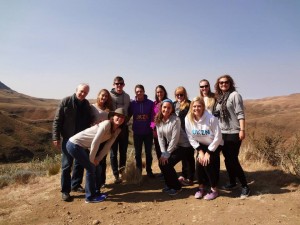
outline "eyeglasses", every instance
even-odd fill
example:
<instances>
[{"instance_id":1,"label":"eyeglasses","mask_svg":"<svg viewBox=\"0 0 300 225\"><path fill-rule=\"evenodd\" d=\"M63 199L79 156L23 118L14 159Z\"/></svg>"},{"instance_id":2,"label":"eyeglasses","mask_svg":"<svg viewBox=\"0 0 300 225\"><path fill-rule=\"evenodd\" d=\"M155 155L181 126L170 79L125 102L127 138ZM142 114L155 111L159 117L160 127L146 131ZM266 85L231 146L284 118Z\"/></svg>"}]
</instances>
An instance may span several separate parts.
<instances>
[{"instance_id":1,"label":"eyeglasses","mask_svg":"<svg viewBox=\"0 0 300 225\"><path fill-rule=\"evenodd\" d=\"M210 86L208 85L202 85L204 86L200 86L200 88L208 88Z\"/></svg>"},{"instance_id":2,"label":"eyeglasses","mask_svg":"<svg viewBox=\"0 0 300 225\"><path fill-rule=\"evenodd\" d=\"M183 97L185 95L183 94L176 94L176 97Z\"/></svg>"},{"instance_id":3,"label":"eyeglasses","mask_svg":"<svg viewBox=\"0 0 300 225\"><path fill-rule=\"evenodd\" d=\"M121 85L121 86L125 84L123 83L113 83L117 86Z\"/></svg>"},{"instance_id":4,"label":"eyeglasses","mask_svg":"<svg viewBox=\"0 0 300 225\"><path fill-rule=\"evenodd\" d=\"M219 81L220 86L221 85L225 84L229 84L229 81Z\"/></svg>"}]
</instances>

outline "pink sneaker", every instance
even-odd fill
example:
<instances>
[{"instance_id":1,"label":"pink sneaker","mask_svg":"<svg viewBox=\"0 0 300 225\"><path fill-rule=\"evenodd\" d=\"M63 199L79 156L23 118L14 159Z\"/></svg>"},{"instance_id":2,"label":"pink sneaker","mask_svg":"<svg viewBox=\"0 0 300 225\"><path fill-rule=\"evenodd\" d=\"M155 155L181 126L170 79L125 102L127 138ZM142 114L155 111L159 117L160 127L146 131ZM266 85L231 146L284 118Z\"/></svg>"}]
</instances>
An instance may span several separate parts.
<instances>
[{"instance_id":1,"label":"pink sneaker","mask_svg":"<svg viewBox=\"0 0 300 225\"><path fill-rule=\"evenodd\" d=\"M204 197L205 200L212 200L218 197L218 192L216 191L211 191L211 192L206 194Z\"/></svg>"},{"instance_id":2,"label":"pink sneaker","mask_svg":"<svg viewBox=\"0 0 300 225\"><path fill-rule=\"evenodd\" d=\"M196 192L194 197L197 199L199 199L203 197L204 195L204 189L203 188L199 188L197 192Z\"/></svg>"}]
</instances>

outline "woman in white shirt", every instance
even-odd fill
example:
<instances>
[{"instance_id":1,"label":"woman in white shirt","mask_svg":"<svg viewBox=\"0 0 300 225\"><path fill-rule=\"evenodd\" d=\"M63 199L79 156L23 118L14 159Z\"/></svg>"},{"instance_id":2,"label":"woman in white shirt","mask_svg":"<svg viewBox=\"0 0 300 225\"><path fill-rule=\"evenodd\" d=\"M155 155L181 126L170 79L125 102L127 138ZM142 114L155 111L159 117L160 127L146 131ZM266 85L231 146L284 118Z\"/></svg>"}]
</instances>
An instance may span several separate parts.
<instances>
[{"instance_id":1,"label":"woman in white shirt","mask_svg":"<svg viewBox=\"0 0 300 225\"><path fill-rule=\"evenodd\" d=\"M216 159L216 153L220 145L223 144L221 131L219 125L218 119L211 114L205 109L205 105L203 97L195 97L191 103L189 111L185 119L185 125L186 131L189 141L193 148L197 150L196 165L196 171L198 178L199 188L194 197L198 199L203 197L206 200L212 200L218 197L217 184L218 181L217 176L216 165L215 167ZM210 184L211 190L205 193L204 185L206 176L207 176Z\"/></svg>"}]
</instances>

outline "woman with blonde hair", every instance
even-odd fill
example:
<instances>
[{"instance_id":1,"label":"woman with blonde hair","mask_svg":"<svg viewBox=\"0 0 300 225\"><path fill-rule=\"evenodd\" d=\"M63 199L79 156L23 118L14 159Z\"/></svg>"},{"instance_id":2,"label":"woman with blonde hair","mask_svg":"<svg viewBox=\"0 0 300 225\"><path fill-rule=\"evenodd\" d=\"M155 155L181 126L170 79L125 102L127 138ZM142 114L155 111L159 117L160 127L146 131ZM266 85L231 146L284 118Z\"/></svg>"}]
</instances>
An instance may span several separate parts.
<instances>
[{"instance_id":1,"label":"woman with blonde hair","mask_svg":"<svg viewBox=\"0 0 300 225\"><path fill-rule=\"evenodd\" d=\"M222 136L220 128L217 119L205 109L205 105L203 97L195 97L191 103L189 111L185 119L185 126L187 135L190 143L197 152L196 163L196 171L198 179L199 188L195 194L195 198L199 199L203 197L206 200L212 200L218 197L217 185L218 179L217 180L216 162L218 149L222 143ZM206 192L204 188L205 179L207 176L210 186L210 191Z\"/></svg>"},{"instance_id":2,"label":"woman with blonde hair","mask_svg":"<svg viewBox=\"0 0 300 225\"><path fill-rule=\"evenodd\" d=\"M188 186L193 184L195 171L195 165L194 150L191 145L190 148L186 148L185 156L182 161L182 174L183 175L178 178L182 185L184 186ZM182 86L180 86L175 89L174 93L176 101L175 99L174 106L176 115L180 118L181 123L181 127L185 132L185 118L188 112L190 104L190 100L188 99L188 95L186 89Z\"/></svg>"},{"instance_id":3,"label":"woman with blonde hair","mask_svg":"<svg viewBox=\"0 0 300 225\"><path fill-rule=\"evenodd\" d=\"M207 79L203 79L199 81L200 96L203 97L205 104L205 108L209 113L213 114L216 102L215 95L211 90L210 84L208 80ZM216 153L216 164L215 162L217 173L217 178L219 181L220 167L220 153L221 149L220 147Z\"/></svg>"},{"instance_id":4,"label":"woman with blonde hair","mask_svg":"<svg viewBox=\"0 0 300 225\"><path fill-rule=\"evenodd\" d=\"M199 81L200 96L204 98L205 106L206 110L207 110L211 113L213 113L213 110L216 102L215 97L215 95L211 90L209 81L207 79L203 79Z\"/></svg>"}]
</instances>

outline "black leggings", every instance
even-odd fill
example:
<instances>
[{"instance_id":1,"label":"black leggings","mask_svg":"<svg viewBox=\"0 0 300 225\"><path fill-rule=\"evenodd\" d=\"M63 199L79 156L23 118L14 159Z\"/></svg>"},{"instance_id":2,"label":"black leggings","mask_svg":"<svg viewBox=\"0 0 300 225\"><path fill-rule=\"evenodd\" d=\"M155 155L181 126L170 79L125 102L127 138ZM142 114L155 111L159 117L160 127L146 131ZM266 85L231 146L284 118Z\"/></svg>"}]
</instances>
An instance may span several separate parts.
<instances>
[{"instance_id":1,"label":"black leggings","mask_svg":"<svg viewBox=\"0 0 300 225\"><path fill-rule=\"evenodd\" d=\"M218 183L218 171L217 171L219 156L218 158L219 150L217 148L215 152L210 152L210 161L208 165L204 166L200 164L198 160L196 160L196 171L199 185L200 184L205 184L207 177L211 187L216 187ZM208 150L208 146L202 145L201 143L201 150L205 151L204 152L205 154ZM198 154L197 152L197 158L198 156L199 152Z\"/></svg>"},{"instance_id":2,"label":"black leggings","mask_svg":"<svg viewBox=\"0 0 300 225\"><path fill-rule=\"evenodd\" d=\"M236 178L238 178L242 186L247 186L247 183L245 175L238 158L240 147L242 142L239 139L239 134L223 134L224 145L222 149L223 154L225 159L225 164L226 168L229 178L231 184L236 184Z\"/></svg>"}]
</instances>

